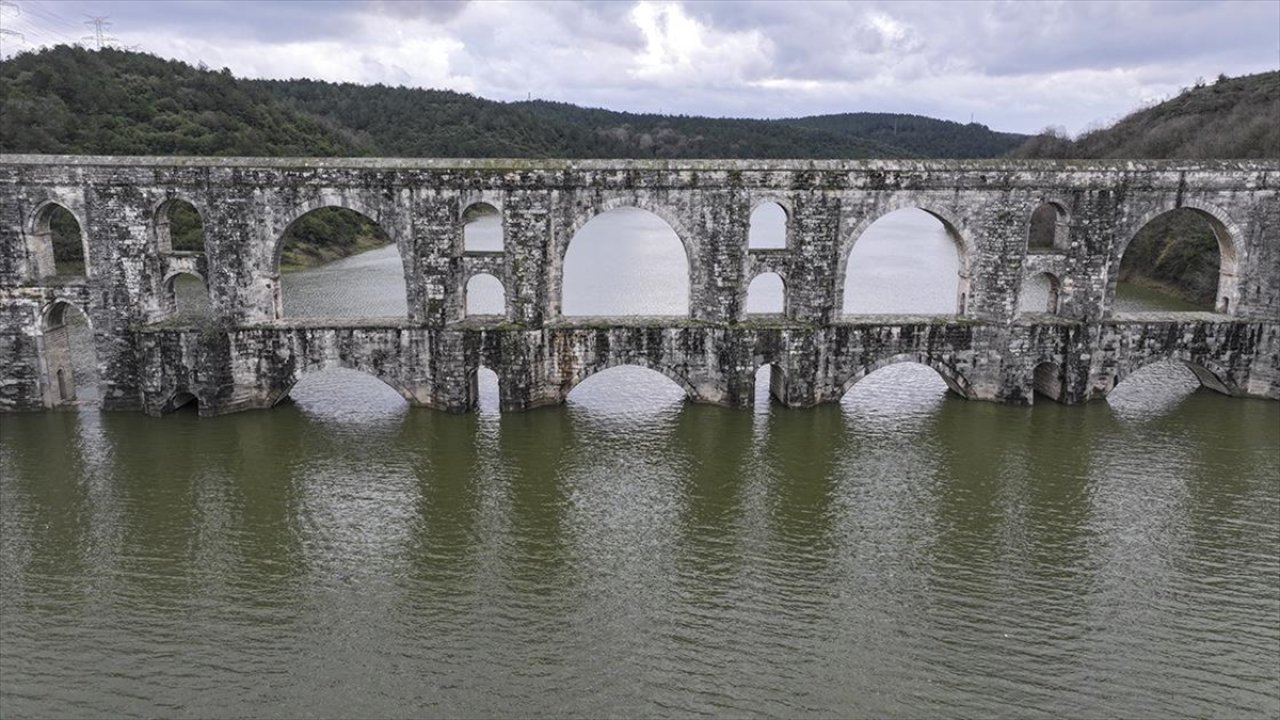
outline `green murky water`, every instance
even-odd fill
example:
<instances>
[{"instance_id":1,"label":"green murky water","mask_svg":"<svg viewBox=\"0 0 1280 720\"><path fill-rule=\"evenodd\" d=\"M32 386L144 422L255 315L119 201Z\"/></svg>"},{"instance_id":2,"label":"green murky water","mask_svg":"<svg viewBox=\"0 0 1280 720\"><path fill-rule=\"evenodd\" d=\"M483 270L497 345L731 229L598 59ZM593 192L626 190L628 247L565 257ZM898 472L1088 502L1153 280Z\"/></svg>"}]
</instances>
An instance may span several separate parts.
<instances>
[{"instance_id":1,"label":"green murky water","mask_svg":"<svg viewBox=\"0 0 1280 720\"><path fill-rule=\"evenodd\" d=\"M205 420L188 411L158 419L93 410L0 417L0 716L35 716L759 716L1274 717L1280 713L1280 403L1231 399L1198 389L1184 368L1159 364L1132 376L1103 404L1012 408L951 398L932 370L899 364L869 376L835 406L793 412L768 405L763 383L754 413L687 404L674 384L648 371L621 367L588 379L563 407L499 416L492 377L482 387L482 412L460 417L411 408L377 380L345 371L307 376L275 410ZM324 290L336 272L289 274L285 300L377 295L394 306L395 288ZM398 259L372 253L343 262L396 266ZM938 312L955 300L945 282L938 290Z\"/></svg>"}]
</instances>

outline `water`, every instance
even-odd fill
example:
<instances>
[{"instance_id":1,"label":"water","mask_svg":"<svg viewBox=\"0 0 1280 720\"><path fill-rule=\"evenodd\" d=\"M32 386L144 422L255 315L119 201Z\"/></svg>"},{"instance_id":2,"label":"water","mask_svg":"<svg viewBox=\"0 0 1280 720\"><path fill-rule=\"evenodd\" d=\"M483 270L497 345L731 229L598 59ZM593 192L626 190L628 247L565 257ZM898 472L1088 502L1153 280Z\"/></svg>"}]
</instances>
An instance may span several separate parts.
<instances>
[{"instance_id":1,"label":"water","mask_svg":"<svg viewBox=\"0 0 1280 720\"><path fill-rule=\"evenodd\" d=\"M275 410L206 419L184 411L159 419L89 410L0 416L0 715L5 716L622 716L1277 716L1280 700L1280 404L1227 398L1199 389L1186 369L1165 364L1132 375L1102 404L1017 408L960 400L928 368L898 364L868 376L838 405L794 412L769 405L763 372L754 413L686 404L674 383L646 370L616 367L581 384L563 407L499 415L493 376L482 377L481 413L459 417L413 408L376 379L345 371L308 375ZM285 296L310 291L324 313L350 293L316 272L285 275ZM395 254L377 251L344 262L381 263L400 273ZM953 289L942 287L936 302L954 302Z\"/></svg>"}]
</instances>

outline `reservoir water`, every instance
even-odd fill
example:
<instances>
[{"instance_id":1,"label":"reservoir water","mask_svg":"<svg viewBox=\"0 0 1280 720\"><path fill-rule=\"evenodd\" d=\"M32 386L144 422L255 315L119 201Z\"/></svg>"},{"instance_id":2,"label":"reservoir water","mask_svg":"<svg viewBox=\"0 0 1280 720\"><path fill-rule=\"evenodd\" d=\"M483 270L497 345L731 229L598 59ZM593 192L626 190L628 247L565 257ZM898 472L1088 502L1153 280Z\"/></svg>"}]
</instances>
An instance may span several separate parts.
<instances>
[{"instance_id":1,"label":"reservoir water","mask_svg":"<svg viewBox=\"0 0 1280 720\"><path fill-rule=\"evenodd\" d=\"M373 378L342 371L307 376L278 408L211 419L183 411L159 419L95 410L0 416L0 717L136 716L447 717L752 716L1275 717L1280 714L1280 403L1233 399L1200 389L1182 366L1154 365L1122 383L1105 403L1008 407L950 397L933 371L907 363L872 373L835 406L791 411L769 405L763 376L754 412L686 404L675 384L650 371L620 367L587 379L562 406L520 414L497 414L494 379L485 377L480 413L461 417L415 408ZM669 238L643 218L625 213L588 224L566 270L566 314L592 313L593 298L613 312L682 312L683 255L651 251ZM907 311L893 297L909 289L910 312L955 312L955 250L922 217L907 215L859 241L851 264L847 312ZM392 248L283 277L288 315L403 315L402 269ZM1140 293L1124 296L1121 309L1149 309L1157 300ZM634 279L609 282L607 263L619 257ZM653 268L677 268L674 282L651 280Z\"/></svg>"}]
</instances>

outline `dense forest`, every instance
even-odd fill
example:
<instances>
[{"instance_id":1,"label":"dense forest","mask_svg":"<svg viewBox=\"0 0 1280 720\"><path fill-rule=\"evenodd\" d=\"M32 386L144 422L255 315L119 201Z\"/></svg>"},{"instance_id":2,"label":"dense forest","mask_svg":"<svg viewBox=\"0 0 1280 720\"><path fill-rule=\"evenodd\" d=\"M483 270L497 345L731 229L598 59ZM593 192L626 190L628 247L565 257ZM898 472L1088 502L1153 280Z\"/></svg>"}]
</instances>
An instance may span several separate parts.
<instances>
[{"instance_id":1,"label":"dense forest","mask_svg":"<svg viewBox=\"0 0 1280 720\"><path fill-rule=\"evenodd\" d=\"M773 120L726 119L625 113L543 101L504 103L449 91L302 80L274 81L237 79L226 70L216 71L142 53L60 46L15 56L0 63L0 152L281 156L524 157L694 158L747 157L776 158L995 157L1017 148L1027 136L917 116L865 113Z\"/></svg>"},{"instance_id":2,"label":"dense forest","mask_svg":"<svg viewBox=\"0 0 1280 720\"><path fill-rule=\"evenodd\" d=\"M1074 140L1052 130L1032 138L1012 154L1016 157L1039 158L1154 158L1223 159L1280 158L1280 71L1233 78L1221 76L1211 84L1198 82L1171 99L1133 113L1109 127L1089 132ZM1170 292L1205 309L1214 308L1220 262L1219 242L1207 218L1193 210L1181 210L1158 217L1139 232L1125 253L1120 271L1122 280Z\"/></svg>"}]
</instances>

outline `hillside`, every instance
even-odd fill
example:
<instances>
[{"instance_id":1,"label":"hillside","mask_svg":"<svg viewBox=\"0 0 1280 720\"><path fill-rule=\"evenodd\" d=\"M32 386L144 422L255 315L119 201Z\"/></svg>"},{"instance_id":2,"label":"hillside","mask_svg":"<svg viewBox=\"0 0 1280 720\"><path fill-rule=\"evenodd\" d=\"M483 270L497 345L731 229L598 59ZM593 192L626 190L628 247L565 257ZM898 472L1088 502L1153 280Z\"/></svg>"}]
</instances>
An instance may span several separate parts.
<instances>
[{"instance_id":1,"label":"hillside","mask_svg":"<svg viewBox=\"0 0 1280 720\"><path fill-rule=\"evenodd\" d=\"M1280 158L1280 70L1235 78L1220 77L1213 84L1197 84L1171 99L1128 115L1112 126L1086 133L1074 141L1051 132L1033 137L1011 154L1015 157L1038 158L1142 158L1235 159Z\"/></svg>"},{"instance_id":2,"label":"hillside","mask_svg":"<svg viewBox=\"0 0 1280 720\"><path fill-rule=\"evenodd\" d=\"M1087 133L1074 141L1051 132L1034 137L1011 154L1016 157L1039 158L1173 158L1206 159L1280 158L1280 71L1233 78L1220 77L1213 85L1196 84L1172 99L1128 115L1113 126ZM1207 309L1214 308L1220 264L1219 245L1213 230L1199 214L1184 209L1162 215L1139 231L1125 253L1119 273L1123 281L1155 288Z\"/></svg>"},{"instance_id":3,"label":"hillside","mask_svg":"<svg viewBox=\"0 0 1280 720\"><path fill-rule=\"evenodd\" d=\"M0 152L128 155L132 154L323 156L370 154L338 130L279 102L260 89L233 76L145 54L109 49L94 52L65 45L33 53L23 53L0 63Z\"/></svg>"},{"instance_id":4,"label":"hillside","mask_svg":"<svg viewBox=\"0 0 1280 720\"><path fill-rule=\"evenodd\" d=\"M237 79L226 70L216 71L142 53L58 46L0 61L0 152L110 154L512 157L743 158L994 157L1015 147L1026 137L912 115L854 114L780 120L729 119L625 113L543 101L504 103L450 91L303 80L273 81Z\"/></svg>"}]
</instances>

